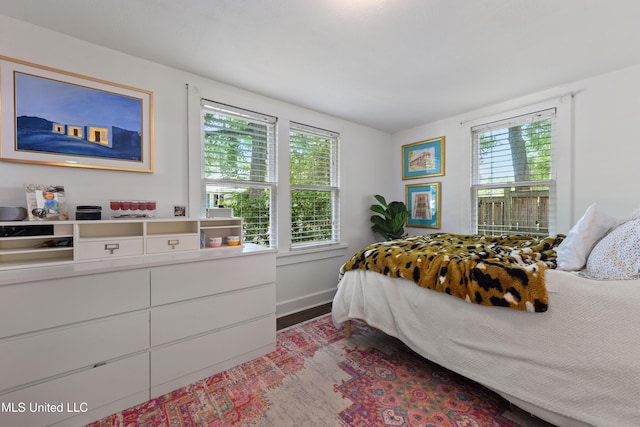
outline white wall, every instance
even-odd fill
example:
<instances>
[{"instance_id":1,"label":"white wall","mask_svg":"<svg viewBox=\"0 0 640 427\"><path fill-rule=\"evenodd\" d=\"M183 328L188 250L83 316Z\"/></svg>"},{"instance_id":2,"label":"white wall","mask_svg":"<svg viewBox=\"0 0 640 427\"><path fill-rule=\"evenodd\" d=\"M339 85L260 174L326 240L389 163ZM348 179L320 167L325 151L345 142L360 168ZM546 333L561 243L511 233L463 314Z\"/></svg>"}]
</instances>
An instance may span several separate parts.
<instances>
[{"instance_id":1,"label":"white wall","mask_svg":"<svg viewBox=\"0 0 640 427\"><path fill-rule=\"evenodd\" d=\"M113 199L149 199L158 201L158 216L167 217L173 215L173 205L189 205L189 168L187 98L186 84L197 88L202 97L276 116L282 125L290 120L339 132L341 136L341 215L343 248L333 251L290 254L285 247L278 256L277 285L278 315L330 301L336 286L338 267L356 250L375 239L370 229L368 206L374 201L372 195L378 193L389 194L394 186L385 172L391 156L390 135L382 132L262 96L188 73L114 51L0 15L0 55L147 90L154 92L155 168L154 173L142 173L85 169L0 162L0 205L26 205L23 187L25 183L63 184L72 217L76 205L101 205L108 215L108 200ZM286 210L279 209L278 215L286 215ZM280 174L280 180L287 180L286 175ZM280 167L280 172L287 172L286 168Z\"/></svg>"},{"instance_id":2,"label":"white wall","mask_svg":"<svg viewBox=\"0 0 640 427\"><path fill-rule=\"evenodd\" d=\"M404 201L405 184L442 181L442 225L440 230L411 228L411 234L440 231L466 234L471 231L470 207L471 159L471 141L470 126L484 121L489 122L494 118L517 110L522 111L531 105L556 104L563 112L565 117L557 119L565 131L559 139L556 153L559 157L557 168L559 191L557 232L567 233L591 203L598 202L610 214L625 218L640 206L640 198L635 185L640 181L640 139L636 124L640 115L640 65L572 83L461 115L400 132L393 135L394 150L399 158L402 145L444 135L446 139L446 175L440 178L401 181L401 165L399 160L392 171L395 181L394 197ZM574 93L573 98L564 95Z\"/></svg>"}]
</instances>

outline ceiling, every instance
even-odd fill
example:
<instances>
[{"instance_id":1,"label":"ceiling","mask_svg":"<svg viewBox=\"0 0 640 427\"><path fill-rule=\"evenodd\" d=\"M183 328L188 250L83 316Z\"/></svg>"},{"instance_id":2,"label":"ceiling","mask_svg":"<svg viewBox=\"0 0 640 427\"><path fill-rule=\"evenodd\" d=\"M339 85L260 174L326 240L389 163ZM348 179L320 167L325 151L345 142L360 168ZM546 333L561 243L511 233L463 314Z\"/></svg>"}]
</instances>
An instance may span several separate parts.
<instances>
[{"instance_id":1,"label":"ceiling","mask_svg":"<svg viewBox=\"0 0 640 427\"><path fill-rule=\"evenodd\" d=\"M527 94L640 63L640 1L634 0L267 0L0 0L0 13L100 45L271 97L391 133L417 126Z\"/></svg>"}]
</instances>

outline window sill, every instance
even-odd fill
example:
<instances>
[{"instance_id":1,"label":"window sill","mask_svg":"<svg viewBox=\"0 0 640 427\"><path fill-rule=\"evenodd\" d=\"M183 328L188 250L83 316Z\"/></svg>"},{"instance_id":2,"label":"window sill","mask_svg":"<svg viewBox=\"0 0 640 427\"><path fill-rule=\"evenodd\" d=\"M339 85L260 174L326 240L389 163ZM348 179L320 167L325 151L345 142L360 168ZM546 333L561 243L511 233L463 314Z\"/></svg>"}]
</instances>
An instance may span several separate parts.
<instances>
[{"instance_id":1,"label":"window sill","mask_svg":"<svg viewBox=\"0 0 640 427\"><path fill-rule=\"evenodd\" d=\"M339 244L307 248L296 249L285 252L278 252L276 255L276 266L282 266L315 261L324 259L344 257L345 256L348 245L344 243Z\"/></svg>"}]
</instances>

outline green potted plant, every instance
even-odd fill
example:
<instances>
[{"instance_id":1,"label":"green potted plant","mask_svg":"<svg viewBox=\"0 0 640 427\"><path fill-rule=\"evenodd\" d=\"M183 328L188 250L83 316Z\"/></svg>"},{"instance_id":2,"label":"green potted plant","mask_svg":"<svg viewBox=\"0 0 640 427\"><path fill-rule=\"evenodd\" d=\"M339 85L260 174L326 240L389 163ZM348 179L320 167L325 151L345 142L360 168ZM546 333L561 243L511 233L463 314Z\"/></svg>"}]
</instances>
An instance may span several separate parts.
<instances>
[{"instance_id":1,"label":"green potted plant","mask_svg":"<svg viewBox=\"0 0 640 427\"><path fill-rule=\"evenodd\" d=\"M372 204L370 210L378 215L371 215L372 230L382 236L387 240L391 240L398 239L405 236L404 229L404 225L410 215L404 202L394 201L387 203L384 197L380 195L374 195L379 204Z\"/></svg>"}]
</instances>

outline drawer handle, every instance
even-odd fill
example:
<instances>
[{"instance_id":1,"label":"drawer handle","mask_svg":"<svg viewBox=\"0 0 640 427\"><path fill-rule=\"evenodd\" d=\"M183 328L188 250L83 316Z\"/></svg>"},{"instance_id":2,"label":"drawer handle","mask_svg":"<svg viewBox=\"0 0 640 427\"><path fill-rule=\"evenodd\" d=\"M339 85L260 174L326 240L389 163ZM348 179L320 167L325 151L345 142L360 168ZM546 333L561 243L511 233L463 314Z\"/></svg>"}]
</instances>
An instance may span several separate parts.
<instances>
[{"instance_id":1,"label":"drawer handle","mask_svg":"<svg viewBox=\"0 0 640 427\"><path fill-rule=\"evenodd\" d=\"M117 243L113 244L105 244L104 247L105 251L109 251L110 255L114 255L113 254L115 250L119 249L119 244Z\"/></svg>"},{"instance_id":2,"label":"drawer handle","mask_svg":"<svg viewBox=\"0 0 640 427\"><path fill-rule=\"evenodd\" d=\"M179 239L174 239L172 240L168 240L168 245L171 246L172 249L175 249L175 246L179 245Z\"/></svg>"}]
</instances>

